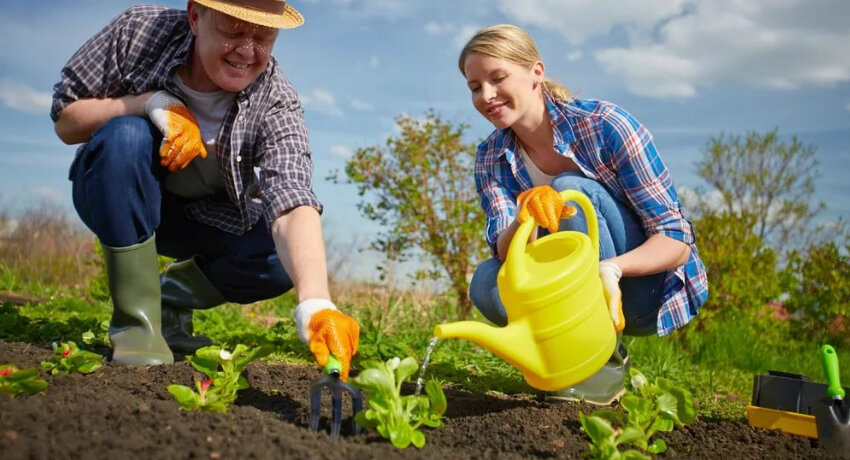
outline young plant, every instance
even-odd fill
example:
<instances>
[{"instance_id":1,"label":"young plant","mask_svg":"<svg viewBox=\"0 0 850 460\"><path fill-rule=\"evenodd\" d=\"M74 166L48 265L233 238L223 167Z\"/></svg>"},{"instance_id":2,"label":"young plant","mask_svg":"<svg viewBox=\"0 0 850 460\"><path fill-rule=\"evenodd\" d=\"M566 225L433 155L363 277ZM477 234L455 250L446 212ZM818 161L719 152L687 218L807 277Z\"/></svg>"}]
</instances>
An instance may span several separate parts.
<instances>
[{"instance_id":1,"label":"young plant","mask_svg":"<svg viewBox=\"0 0 850 460\"><path fill-rule=\"evenodd\" d=\"M438 381L430 380L425 385L426 396L416 395L400 396L401 384L410 378L418 369L417 361L412 356L402 360L396 357L385 362L371 361L364 363L364 369L351 381L355 386L367 392L369 409L359 412L355 417L355 421L364 428L377 430L382 437L389 439L396 448L403 449L412 444L418 448L424 447L426 435L418 428L421 426L438 427L442 425L442 417L447 407L446 398Z\"/></svg>"},{"instance_id":2,"label":"young plant","mask_svg":"<svg viewBox=\"0 0 850 460\"><path fill-rule=\"evenodd\" d=\"M42 391L47 388L47 382L37 378L39 375L39 370L34 368L26 369L19 369L13 365L9 364L0 365L0 394L7 394L13 397L23 394L31 395Z\"/></svg>"},{"instance_id":3,"label":"young plant","mask_svg":"<svg viewBox=\"0 0 850 460\"><path fill-rule=\"evenodd\" d=\"M53 349L55 355L46 361L41 362L41 368L49 371L54 375L59 373L66 374L77 372L85 374L91 373L100 368L102 365L103 356L95 353L80 349L75 342L63 342L57 346L54 342Z\"/></svg>"},{"instance_id":4,"label":"young plant","mask_svg":"<svg viewBox=\"0 0 850 460\"><path fill-rule=\"evenodd\" d=\"M108 333L110 320L103 320L96 326L94 332L91 328L82 334L82 342L88 345L100 345L108 347L111 347L111 344Z\"/></svg>"},{"instance_id":5,"label":"young plant","mask_svg":"<svg viewBox=\"0 0 850 460\"><path fill-rule=\"evenodd\" d=\"M635 369L630 369L630 382L634 391L626 393L619 402L625 412L606 410L595 411L589 416L579 414L583 430L591 439L588 457L596 459L629 459L648 458L638 451L633 449L620 452L618 446L633 446L651 454L657 454L666 451L668 445L661 439L650 440L657 432L670 432L677 426L681 427L695 419L695 413L692 397L689 391L675 386L671 381L663 378L656 379L655 383L650 383L643 374Z\"/></svg>"},{"instance_id":6,"label":"young plant","mask_svg":"<svg viewBox=\"0 0 850 460\"><path fill-rule=\"evenodd\" d=\"M249 363L271 353L271 349L263 346L249 350L247 346L240 344L231 352L216 346L205 347L197 350L194 356L187 358L195 369L205 374L208 378L195 381L195 389L181 385L169 385L167 388L183 410L197 410L213 412L226 412L229 405L236 401L237 391L250 387L242 372Z\"/></svg>"}]
</instances>

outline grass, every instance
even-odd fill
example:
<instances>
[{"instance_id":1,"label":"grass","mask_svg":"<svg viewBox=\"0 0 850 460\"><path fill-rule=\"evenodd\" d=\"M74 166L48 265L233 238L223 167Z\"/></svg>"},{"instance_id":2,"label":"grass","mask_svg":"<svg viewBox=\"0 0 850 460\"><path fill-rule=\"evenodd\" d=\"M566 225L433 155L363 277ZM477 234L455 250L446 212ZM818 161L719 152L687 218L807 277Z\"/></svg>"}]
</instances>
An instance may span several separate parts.
<instances>
[{"instance_id":1,"label":"grass","mask_svg":"<svg viewBox=\"0 0 850 460\"><path fill-rule=\"evenodd\" d=\"M13 226L9 217L0 213L0 289L39 298L45 301L21 306L7 302L0 304L0 340L25 342L47 347L53 342L72 340L81 343L81 335L90 330L102 338L105 333L101 324L111 316L111 307L91 236L67 229L69 222L44 210L20 216ZM650 378L666 377L693 392L700 415L723 418L742 419L752 390L753 375L775 370L806 375L816 381L824 381L818 351L820 345L797 336L788 323L764 318L730 317L713 321L708 327L694 323L668 337L626 338L633 365ZM453 300L425 289L402 290L383 285L334 281L332 285L333 297L341 308L361 322L360 349L354 360L355 367L364 360L411 356L421 361L435 324L457 319ZM194 314L196 331L224 346L269 344L276 350L269 360L292 363L313 363L307 347L299 342L292 315L297 300L291 292L278 298L248 305L228 304ZM433 353L426 375L475 392L524 393L535 396L540 393L527 385L518 371L487 350L464 340L441 340ZM850 349L838 348L842 381L850 384Z\"/></svg>"}]
</instances>

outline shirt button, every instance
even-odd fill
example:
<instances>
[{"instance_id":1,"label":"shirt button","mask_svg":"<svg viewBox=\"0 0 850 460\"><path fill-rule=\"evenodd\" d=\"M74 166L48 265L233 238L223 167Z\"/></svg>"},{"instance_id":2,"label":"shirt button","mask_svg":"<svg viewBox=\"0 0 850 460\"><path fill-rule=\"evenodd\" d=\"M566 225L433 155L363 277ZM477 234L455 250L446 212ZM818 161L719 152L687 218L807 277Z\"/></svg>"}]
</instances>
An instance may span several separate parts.
<instances>
[{"instance_id":1,"label":"shirt button","mask_svg":"<svg viewBox=\"0 0 850 460\"><path fill-rule=\"evenodd\" d=\"M241 115L238 117L238 121L241 122L245 121L244 120L244 116L242 115Z\"/></svg>"},{"instance_id":2,"label":"shirt button","mask_svg":"<svg viewBox=\"0 0 850 460\"><path fill-rule=\"evenodd\" d=\"M250 231L253 229L253 226L248 226L247 230Z\"/></svg>"},{"instance_id":3,"label":"shirt button","mask_svg":"<svg viewBox=\"0 0 850 460\"><path fill-rule=\"evenodd\" d=\"M242 158L241 155L237 155L236 160L237 162L241 162Z\"/></svg>"}]
</instances>

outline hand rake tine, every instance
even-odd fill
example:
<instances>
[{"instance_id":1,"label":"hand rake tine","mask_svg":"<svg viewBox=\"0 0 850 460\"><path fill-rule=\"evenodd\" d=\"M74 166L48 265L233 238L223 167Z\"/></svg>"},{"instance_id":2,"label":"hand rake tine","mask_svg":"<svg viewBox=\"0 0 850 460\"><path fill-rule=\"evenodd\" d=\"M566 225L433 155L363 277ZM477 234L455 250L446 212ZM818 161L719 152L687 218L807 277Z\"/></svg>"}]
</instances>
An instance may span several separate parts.
<instances>
[{"instance_id":1,"label":"hand rake tine","mask_svg":"<svg viewBox=\"0 0 850 460\"><path fill-rule=\"evenodd\" d=\"M342 393L340 389L337 385L334 385L332 392L332 409L331 432L332 439L337 439L340 433L342 421Z\"/></svg>"},{"instance_id":2,"label":"hand rake tine","mask_svg":"<svg viewBox=\"0 0 850 460\"><path fill-rule=\"evenodd\" d=\"M311 386L310 401L311 406L310 410L311 416L311 430L315 432L318 431L320 415L321 413L321 393L322 389L326 384L325 377L316 382Z\"/></svg>"},{"instance_id":3,"label":"hand rake tine","mask_svg":"<svg viewBox=\"0 0 850 460\"><path fill-rule=\"evenodd\" d=\"M353 412L352 413L352 430L354 435L358 435L361 434L362 429L359 424L355 421L354 416L359 413L362 409L363 404L362 397L362 393L357 389L351 385L343 383L344 389L351 395L352 399Z\"/></svg>"}]
</instances>

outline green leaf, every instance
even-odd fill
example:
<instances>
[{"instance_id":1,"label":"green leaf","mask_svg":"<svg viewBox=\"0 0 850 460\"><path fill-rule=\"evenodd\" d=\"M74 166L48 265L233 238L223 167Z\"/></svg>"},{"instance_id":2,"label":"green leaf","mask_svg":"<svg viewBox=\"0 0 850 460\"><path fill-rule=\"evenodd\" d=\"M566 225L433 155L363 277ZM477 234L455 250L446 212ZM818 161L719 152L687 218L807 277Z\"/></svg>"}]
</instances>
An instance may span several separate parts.
<instances>
[{"instance_id":1,"label":"green leaf","mask_svg":"<svg viewBox=\"0 0 850 460\"><path fill-rule=\"evenodd\" d=\"M651 456L647 456L636 450L631 449L626 451L622 452L620 458L624 460L651 460Z\"/></svg>"},{"instance_id":2,"label":"green leaf","mask_svg":"<svg viewBox=\"0 0 850 460\"><path fill-rule=\"evenodd\" d=\"M32 380L24 381L17 384L22 390L28 394L33 394L37 393L46 389L48 385L46 381L39 379L34 379Z\"/></svg>"},{"instance_id":3,"label":"green leaf","mask_svg":"<svg viewBox=\"0 0 850 460\"><path fill-rule=\"evenodd\" d=\"M204 347L196 350L194 356L190 361L194 361L194 360L199 358L206 361L211 361L217 364L221 362L221 358L220 354L222 350L219 346L211 345L213 346Z\"/></svg>"},{"instance_id":4,"label":"green leaf","mask_svg":"<svg viewBox=\"0 0 850 460\"><path fill-rule=\"evenodd\" d=\"M669 432L673 430L675 426L674 421L669 414L664 416L660 416L655 419L649 429L650 432Z\"/></svg>"},{"instance_id":5,"label":"green leaf","mask_svg":"<svg viewBox=\"0 0 850 460\"><path fill-rule=\"evenodd\" d=\"M609 409L595 410L591 415L599 417L609 421L609 422L618 424L619 425L623 425L624 415L621 411L617 411Z\"/></svg>"},{"instance_id":6,"label":"green leaf","mask_svg":"<svg viewBox=\"0 0 850 460\"><path fill-rule=\"evenodd\" d=\"M447 400L439 381L431 379L425 385L425 391L429 399L431 409L441 415L445 414L447 407Z\"/></svg>"},{"instance_id":7,"label":"green leaf","mask_svg":"<svg viewBox=\"0 0 850 460\"><path fill-rule=\"evenodd\" d=\"M408 447L411 442L411 427L407 425L403 425L398 427L390 432L390 440L394 447L401 449Z\"/></svg>"},{"instance_id":8,"label":"green leaf","mask_svg":"<svg viewBox=\"0 0 850 460\"><path fill-rule=\"evenodd\" d=\"M182 385L172 384L167 387L168 392L173 395L180 406L187 409L196 407L199 403L199 395L190 388Z\"/></svg>"},{"instance_id":9,"label":"green leaf","mask_svg":"<svg viewBox=\"0 0 850 460\"><path fill-rule=\"evenodd\" d=\"M409 377L416 373L418 370L418 365L416 360L411 357L407 357L401 361L398 367L395 371L397 385L409 379Z\"/></svg>"},{"instance_id":10,"label":"green leaf","mask_svg":"<svg viewBox=\"0 0 850 460\"><path fill-rule=\"evenodd\" d=\"M218 371L218 365L219 361L217 360L199 357L187 357L194 369L198 371L203 373L209 377L215 376Z\"/></svg>"},{"instance_id":11,"label":"green leaf","mask_svg":"<svg viewBox=\"0 0 850 460\"><path fill-rule=\"evenodd\" d=\"M646 435L643 429L637 426L628 426L623 428L617 436L616 435L615 442L618 444L631 444L640 439L643 439Z\"/></svg>"},{"instance_id":12,"label":"green leaf","mask_svg":"<svg viewBox=\"0 0 850 460\"><path fill-rule=\"evenodd\" d=\"M355 416L355 422L363 428L368 429L373 429L377 428L378 424L378 420L375 418L370 418L369 415L375 413L371 410L367 410L358 412Z\"/></svg>"},{"instance_id":13,"label":"green leaf","mask_svg":"<svg viewBox=\"0 0 850 460\"><path fill-rule=\"evenodd\" d=\"M5 378L6 381L14 383L15 382L19 382L37 377L39 374L39 370L32 368L28 369L22 369L12 373Z\"/></svg>"},{"instance_id":14,"label":"green leaf","mask_svg":"<svg viewBox=\"0 0 850 460\"><path fill-rule=\"evenodd\" d=\"M614 430L607 420L592 415L586 416L582 413L580 413L580 420L584 431L595 445L600 446L606 444L613 444L614 434Z\"/></svg>"},{"instance_id":15,"label":"green leaf","mask_svg":"<svg viewBox=\"0 0 850 460\"><path fill-rule=\"evenodd\" d=\"M425 436L423 432L419 430L413 430L411 437L411 442L415 447L420 448L424 446L426 441Z\"/></svg>"},{"instance_id":16,"label":"green leaf","mask_svg":"<svg viewBox=\"0 0 850 460\"><path fill-rule=\"evenodd\" d=\"M647 447L646 451L653 454L656 454L664 452L667 450L667 446L665 442L661 439L655 439L652 444Z\"/></svg>"}]
</instances>

